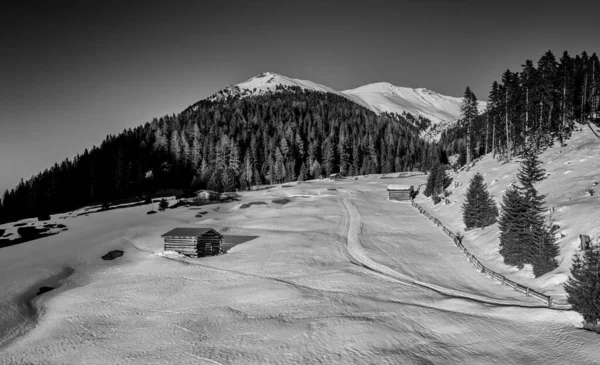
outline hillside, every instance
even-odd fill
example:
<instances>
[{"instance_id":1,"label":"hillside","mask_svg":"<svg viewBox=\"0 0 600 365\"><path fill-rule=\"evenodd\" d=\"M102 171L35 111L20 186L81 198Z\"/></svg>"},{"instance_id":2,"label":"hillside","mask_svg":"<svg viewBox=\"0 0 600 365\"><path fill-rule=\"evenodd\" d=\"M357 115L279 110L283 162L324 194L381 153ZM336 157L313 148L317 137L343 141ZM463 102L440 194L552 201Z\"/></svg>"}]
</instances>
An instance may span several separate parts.
<instances>
[{"instance_id":1,"label":"hillside","mask_svg":"<svg viewBox=\"0 0 600 365\"><path fill-rule=\"evenodd\" d=\"M466 232L463 242L468 249L493 270L526 285L536 288L549 295L564 297L563 283L567 280L573 255L579 252L579 234L591 236L593 242L600 243L600 163L597 158L600 154L600 145L597 138L586 127L575 131L565 147L561 147L558 143L541 154L540 158L548 178L537 185L538 190L543 194L548 194L546 200L548 207L553 209L548 218L556 224L560 226L558 268L551 272L536 279L528 265L522 270L505 265L498 251L498 224L483 229ZM440 204L436 205L420 194L416 201L437 217L451 230L464 232L461 208L470 179L478 172L482 174L499 207L505 189L516 179L516 174L519 167L519 157L508 163L500 163L489 154L475 162L469 170L462 169L457 173L450 173L454 180L461 183L461 187L455 188L454 183L447 189L452 193L449 198L453 202L449 205ZM589 187L595 187L596 193L591 197L588 192Z\"/></svg>"},{"instance_id":2,"label":"hillside","mask_svg":"<svg viewBox=\"0 0 600 365\"><path fill-rule=\"evenodd\" d=\"M0 223L37 216L44 213L65 211L95 203L105 203L122 199L147 197L162 189L177 189L177 195L188 194L191 190L206 188L223 192L249 188L253 185L307 180L340 172L346 175L408 171L425 168L429 163L433 146L421 139L418 131L413 124L401 116L378 115L344 97L331 93L316 92L295 86L287 86L285 91L238 98L225 98L213 101L203 100L188 108L178 115L167 116L115 136L109 135L101 145L43 171L5 194L0 207Z\"/></svg>"}]
</instances>

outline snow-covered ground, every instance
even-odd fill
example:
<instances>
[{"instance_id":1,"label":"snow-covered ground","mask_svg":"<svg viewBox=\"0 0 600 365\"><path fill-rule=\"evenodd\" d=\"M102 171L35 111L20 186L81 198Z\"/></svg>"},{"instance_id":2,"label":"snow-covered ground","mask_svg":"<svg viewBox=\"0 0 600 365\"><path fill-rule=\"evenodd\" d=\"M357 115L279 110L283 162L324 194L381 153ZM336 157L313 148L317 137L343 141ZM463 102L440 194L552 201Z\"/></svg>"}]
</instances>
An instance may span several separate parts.
<instances>
[{"instance_id":1,"label":"snow-covered ground","mask_svg":"<svg viewBox=\"0 0 600 365\"><path fill-rule=\"evenodd\" d=\"M474 230L464 233L461 208L470 179L478 172L482 174L490 192L494 197L499 206L506 188L515 180L520 163L520 158L504 164L492 159L491 154L476 162L474 166L467 171L448 174L463 185L455 189L454 183L447 189L453 193L449 198L452 203L448 205L440 204L434 206L431 200L421 195L415 200L441 221L446 227L454 232L462 231L465 236L463 243L487 267L513 280L559 299L558 303L565 303L563 284L568 278L573 256L579 252L579 234L590 236L593 243L600 244L600 159L600 142L586 127L582 131L576 131L565 147L561 147L558 143L541 154L540 159L548 175L547 179L541 182L536 186L540 192L547 195L546 201L548 206L553 209L549 217L556 224L560 226L558 243L560 248L559 267L555 270L536 279L529 264L522 271L503 264L498 245L498 229L497 224L481 230ZM588 187L595 187L596 194L589 196Z\"/></svg>"},{"instance_id":2,"label":"snow-covered ground","mask_svg":"<svg viewBox=\"0 0 600 365\"><path fill-rule=\"evenodd\" d=\"M591 364L600 357L600 340L596 334L579 329L581 318L577 313L543 308L536 299L525 297L479 274L437 227L407 203L388 202L386 186L391 183L419 185L425 181L425 175L383 180L375 176L337 181L313 181L242 194L242 202L263 201L267 203L240 210L240 201L203 207L208 213L200 219L194 217L196 212L183 207L147 216L148 205L67 218L68 232L0 249L0 344L0 364L162 364L166 363L191 364L396 364L400 363L451 364ZM176 226L210 226L226 234L260 236L234 247L225 255L195 259L162 252L161 234ZM35 299L32 307L24 304L41 282L50 278L62 286ZM124 249L125 255L112 261L101 261L100 256L115 248ZM282 206L271 201L286 196L292 201Z\"/></svg>"}]
</instances>

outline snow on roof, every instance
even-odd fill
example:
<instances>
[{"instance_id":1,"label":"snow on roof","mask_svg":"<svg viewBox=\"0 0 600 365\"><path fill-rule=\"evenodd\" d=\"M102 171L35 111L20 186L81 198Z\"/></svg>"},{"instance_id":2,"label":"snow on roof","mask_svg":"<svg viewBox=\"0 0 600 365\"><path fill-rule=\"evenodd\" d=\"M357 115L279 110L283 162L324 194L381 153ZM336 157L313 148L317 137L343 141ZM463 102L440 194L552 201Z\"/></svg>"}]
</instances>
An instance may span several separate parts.
<instances>
[{"instance_id":1,"label":"snow on roof","mask_svg":"<svg viewBox=\"0 0 600 365\"><path fill-rule=\"evenodd\" d=\"M414 186L410 185L392 184L391 184L387 186L387 190L412 190Z\"/></svg>"},{"instance_id":2,"label":"snow on roof","mask_svg":"<svg viewBox=\"0 0 600 365\"><path fill-rule=\"evenodd\" d=\"M194 228L184 228L178 227L162 235L161 237L165 237L169 236L174 237L196 237L201 236L210 231L213 231L220 235L217 231L212 228L192 227Z\"/></svg>"},{"instance_id":3,"label":"snow on roof","mask_svg":"<svg viewBox=\"0 0 600 365\"><path fill-rule=\"evenodd\" d=\"M219 194L218 192L211 190L201 189L203 190L199 190L195 192L195 194L199 194L200 193L206 192L210 194Z\"/></svg>"}]
</instances>

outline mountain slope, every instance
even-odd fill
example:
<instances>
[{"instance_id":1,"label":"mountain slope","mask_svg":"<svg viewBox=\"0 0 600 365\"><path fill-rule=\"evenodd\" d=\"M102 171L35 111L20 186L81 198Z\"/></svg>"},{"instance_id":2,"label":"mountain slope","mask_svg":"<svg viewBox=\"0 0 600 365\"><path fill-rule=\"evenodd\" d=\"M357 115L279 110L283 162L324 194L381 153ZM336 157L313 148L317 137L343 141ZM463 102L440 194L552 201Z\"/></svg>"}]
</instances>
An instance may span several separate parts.
<instances>
[{"instance_id":1,"label":"mountain slope","mask_svg":"<svg viewBox=\"0 0 600 365\"><path fill-rule=\"evenodd\" d=\"M463 98L443 95L427 89L421 88L415 89L395 86L386 82L375 83L344 91L337 91L329 87L311 81L295 79L269 72L264 72L244 82L227 87L209 98L211 101L229 97L244 97L276 91L278 87L297 87L314 91L333 93L344 97L379 114L386 112L402 114L406 112L416 117L420 116L431 120L432 124L455 122L461 115L460 108ZM486 101L479 101L481 113L486 107Z\"/></svg>"},{"instance_id":2,"label":"mountain slope","mask_svg":"<svg viewBox=\"0 0 600 365\"><path fill-rule=\"evenodd\" d=\"M562 286L569 276L573 256L579 253L579 234L589 235L594 244L600 244L600 216L598 212L600 197L597 193L598 189L598 174L600 163L596 157L600 154L600 147L595 136L584 129L575 131L567 146L556 144L539 155L548 178L535 185L541 194L547 194L547 206L553 209L545 217L560 227L557 237L560 251L558 268L538 278L534 277L530 265L525 265L525 269L518 270L514 267L505 265L499 252L498 225L495 224L482 230L471 230L464 233L465 237L463 243L485 266L515 281L556 297L565 298L565 293ZM444 223L446 227L454 232L464 231L461 207L470 181L477 172L482 174L490 192L499 206L506 188L514 181L522 158L514 158L510 163L500 163L489 154L475 161L468 171L464 168L450 175L460 186L451 185L449 188L451 204L447 205L442 204L432 205L431 200L421 195L415 200ZM597 190L593 196L589 192L589 188Z\"/></svg>"},{"instance_id":3,"label":"mountain slope","mask_svg":"<svg viewBox=\"0 0 600 365\"><path fill-rule=\"evenodd\" d=\"M430 120L435 124L442 122L455 121L460 118L461 112L460 108L463 98L457 97L446 96L424 88L419 88L415 89L395 86L386 82L380 82L359 87L354 89L342 91L343 94L348 95L361 100L368 105L368 108L379 114L383 112L402 114L404 112L409 113L415 116L421 116ZM485 108L486 102L479 100L479 108L481 113Z\"/></svg>"}]
</instances>

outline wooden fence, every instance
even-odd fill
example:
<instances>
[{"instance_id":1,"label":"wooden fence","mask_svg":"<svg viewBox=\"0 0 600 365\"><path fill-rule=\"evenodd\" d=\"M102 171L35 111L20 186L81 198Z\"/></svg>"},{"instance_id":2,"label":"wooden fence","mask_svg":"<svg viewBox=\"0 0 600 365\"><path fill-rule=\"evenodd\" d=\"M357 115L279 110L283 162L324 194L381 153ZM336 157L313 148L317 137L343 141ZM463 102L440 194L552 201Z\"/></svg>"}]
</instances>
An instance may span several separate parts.
<instances>
[{"instance_id":1,"label":"wooden fence","mask_svg":"<svg viewBox=\"0 0 600 365\"><path fill-rule=\"evenodd\" d=\"M411 201L412 206L414 207L440 227L453 241L458 248L463 252L468 259L482 274L487 275L491 278L498 281L503 285L511 286L515 290L524 294L527 296L532 296L540 299L546 302L548 307L553 307L552 297L545 295L525 286L508 279L502 275L487 268L477 259L475 255L470 254L466 247L465 248L460 239L443 225L439 220L430 214L415 202Z\"/></svg>"}]
</instances>

